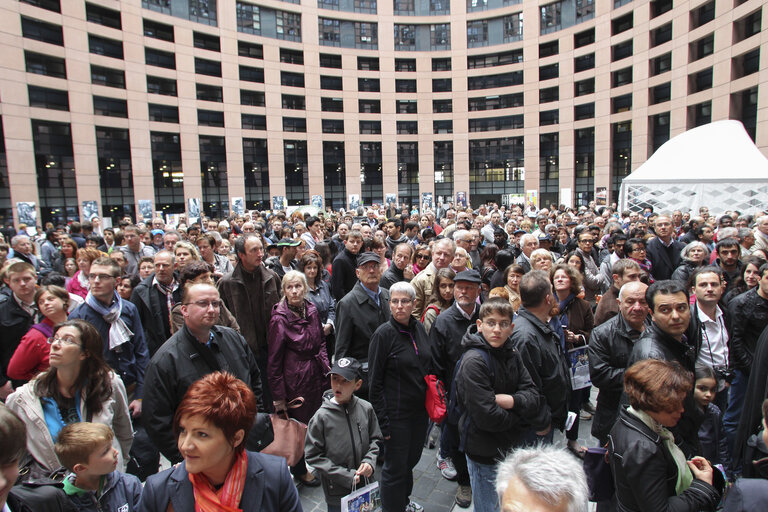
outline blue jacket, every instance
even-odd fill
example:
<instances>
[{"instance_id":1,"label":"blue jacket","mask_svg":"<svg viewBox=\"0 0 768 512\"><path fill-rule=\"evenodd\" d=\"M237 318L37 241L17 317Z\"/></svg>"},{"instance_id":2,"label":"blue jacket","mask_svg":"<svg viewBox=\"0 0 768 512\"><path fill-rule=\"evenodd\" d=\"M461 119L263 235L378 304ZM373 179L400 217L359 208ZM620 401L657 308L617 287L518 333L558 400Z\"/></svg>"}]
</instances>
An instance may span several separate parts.
<instances>
[{"instance_id":1,"label":"blue jacket","mask_svg":"<svg viewBox=\"0 0 768 512\"><path fill-rule=\"evenodd\" d=\"M240 506L244 512L280 512L303 511L298 494L284 458L247 451L248 460L245 484ZM165 512L170 502L176 512L195 511L193 488L184 462L183 463L175 467L149 477L146 481L139 510L143 512Z\"/></svg>"},{"instance_id":2,"label":"blue jacket","mask_svg":"<svg viewBox=\"0 0 768 512\"><path fill-rule=\"evenodd\" d=\"M92 324L98 331L103 341L103 353L106 362L122 379L127 390L134 384L136 385L134 397L128 399L138 399L143 397L144 374L150 359L144 333L138 311L135 305L129 301L124 300L121 317L129 329L134 333L133 338L113 351L109 350L109 334L110 326L102 317L86 303L80 305L70 313L69 319L83 319Z\"/></svg>"},{"instance_id":3,"label":"blue jacket","mask_svg":"<svg viewBox=\"0 0 768 512\"><path fill-rule=\"evenodd\" d=\"M97 511L102 512L134 512L138 510L142 492L142 484L136 476L114 471L106 476L101 495L97 497L96 492L87 492L80 494L68 495L69 499L77 508L79 512ZM74 474L70 474L67 478L74 478Z\"/></svg>"}]
</instances>

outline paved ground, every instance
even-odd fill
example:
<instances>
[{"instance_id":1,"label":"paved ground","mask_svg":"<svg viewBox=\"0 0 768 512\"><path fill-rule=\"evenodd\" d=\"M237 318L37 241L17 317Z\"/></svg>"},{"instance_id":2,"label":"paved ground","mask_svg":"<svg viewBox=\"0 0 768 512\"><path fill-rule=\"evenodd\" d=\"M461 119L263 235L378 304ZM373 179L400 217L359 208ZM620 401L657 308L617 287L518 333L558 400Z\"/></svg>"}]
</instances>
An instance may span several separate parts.
<instances>
[{"instance_id":1,"label":"paved ground","mask_svg":"<svg viewBox=\"0 0 768 512\"><path fill-rule=\"evenodd\" d=\"M455 506L454 500L457 487L457 483L443 479L436 465L436 448L430 449L425 447L420 460L414 470L414 487L411 499L424 506L425 512L472 512L473 508L465 509ZM326 508L322 488L310 488L300 487L299 492L304 512L325 512ZM579 431L579 440L582 445L591 447L597 445L597 441L590 436L591 421L581 420ZM555 437L555 445L565 447L565 436L556 430ZM596 392L593 388L592 404L594 404Z\"/></svg>"}]
</instances>

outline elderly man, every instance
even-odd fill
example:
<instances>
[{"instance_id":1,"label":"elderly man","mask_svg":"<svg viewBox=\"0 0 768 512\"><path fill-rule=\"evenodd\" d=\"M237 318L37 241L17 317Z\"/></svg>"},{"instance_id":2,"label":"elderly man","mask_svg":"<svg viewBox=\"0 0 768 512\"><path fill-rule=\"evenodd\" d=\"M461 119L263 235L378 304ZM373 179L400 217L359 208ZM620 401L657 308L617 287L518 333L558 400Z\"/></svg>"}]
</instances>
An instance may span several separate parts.
<instances>
[{"instance_id":1,"label":"elderly man","mask_svg":"<svg viewBox=\"0 0 768 512\"><path fill-rule=\"evenodd\" d=\"M639 281L642 274L642 270L637 262L628 258L617 260L612 266L612 278L613 284L605 293L595 309L595 326L600 325L614 317L619 313L619 307L618 294L623 285L629 282L635 281Z\"/></svg>"},{"instance_id":2,"label":"elderly man","mask_svg":"<svg viewBox=\"0 0 768 512\"><path fill-rule=\"evenodd\" d=\"M589 508L589 494L586 476L581 464L573 457L562 450L546 446L540 446L533 448L519 449L511 453L497 466L496 487L500 502L500 510L507 512L587 512Z\"/></svg>"},{"instance_id":3,"label":"elderly man","mask_svg":"<svg viewBox=\"0 0 768 512\"><path fill-rule=\"evenodd\" d=\"M754 245L750 249L751 252L758 250L768 251L768 215L764 215L757 218L755 222L755 227L754 231L755 241Z\"/></svg>"},{"instance_id":4,"label":"elderly man","mask_svg":"<svg viewBox=\"0 0 768 512\"><path fill-rule=\"evenodd\" d=\"M412 315L419 321L427 305L428 300L431 295L434 282L434 277L439 269L448 267L451 263L455 255L456 245L454 241L449 239L441 239L434 245L432 255L432 260L428 266L413 278L411 283L416 291L416 298Z\"/></svg>"},{"instance_id":5,"label":"elderly man","mask_svg":"<svg viewBox=\"0 0 768 512\"><path fill-rule=\"evenodd\" d=\"M654 229L657 236L649 241L647 245L647 257L652 263L651 272L655 280L666 280L670 279L673 272L680 264L682 260L681 251L686 245L675 240L673 236L673 226L670 217L666 215L659 215L654 222Z\"/></svg>"},{"instance_id":6,"label":"elderly man","mask_svg":"<svg viewBox=\"0 0 768 512\"><path fill-rule=\"evenodd\" d=\"M8 254L7 259L16 258L29 264L32 265L36 273L44 273L51 270L50 269L43 260L35 256L33 252L32 242L27 235L16 235L11 240L12 251Z\"/></svg>"},{"instance_id":7,"label":"elderly man","mask_svg":"<svg viewBox=\"0 0 768 512\"><path fill-rule=\"evenodd\" d=\"M171 335L171 312L174 306L173 293L178 286L173 273L175 259L171 252L163 250L154 255L154 273L139 283L133 291L131 297L131 302L137 307L144 331L150 358Z\"/></svg>"},{"instance_id":8,"label":"elderly man","mask_svg":"<svg viewBox=\"0 0 768 512\"><path fill-rule=\"evenodd\" d=\"M163 248L167 251L173 253L174 247L177 242L181 240L180 232L173 230L175 231L169 231L164 233L163 238Z\"/></svg>"},{"instance_id":9,"label":"elderly man","mask_svg":"<svg viewBox=\"0 0 768 512\"><path fill-rule=\"evenodd\" d=\"M388 269L383 273L379 283L382 288L389 289L394 283L402 281L410 282L414 276L413 269L411 263L415 248L407 242L398 244L393 250L392 259L392 263Z\"/></svg>"},{"instance_id":10,"label":"elderly man","mask_svg":"<svg viewBox=\"0 0 768 512\"><path fill-rule=\"evenodd\" d=\"M531 253L539 247L539 241L537 237L531 234L523 234L520 238L520 247L522 252L520 254L517 258L516 263L522 266L525 272L526 273L531 271L531 264L530 259Z\"/></svg>"}]
</instances>

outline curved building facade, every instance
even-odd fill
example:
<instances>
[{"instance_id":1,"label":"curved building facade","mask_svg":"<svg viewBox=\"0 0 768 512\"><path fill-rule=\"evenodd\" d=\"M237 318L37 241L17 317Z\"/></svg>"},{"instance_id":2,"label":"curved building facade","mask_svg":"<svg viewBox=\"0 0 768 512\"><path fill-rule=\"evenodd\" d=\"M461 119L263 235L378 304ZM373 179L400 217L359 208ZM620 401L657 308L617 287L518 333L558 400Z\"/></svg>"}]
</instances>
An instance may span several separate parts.
<instances>
[{"instance_id":1,"label":"curved building facade","mask_svg":"<svg viewBox=\"0 0 768 512\"><path fill-rule=\"evenodd\" d=\"M6 0L0 3L0 40L4 52L0 75L0 217L18 216L17 203L33 203L41 221L64 222L97 213L113 218L150 212L183 213L195 199L210 216L224 217L235 202L249 209L269 209L275 201L294 206L319 200L335 208L347 207L351 196L366 205L397 197L398 202L454 201L458 194L474 206L487 200L582 204L594 199L615 202L622 178L646 160L664 141L690 128L720 119L740 119L763 152L768 152L768 113L764 85L768 82L762 0L574 0L544 1L516 0L98 0Z\"/></svg>"}]
</instances>

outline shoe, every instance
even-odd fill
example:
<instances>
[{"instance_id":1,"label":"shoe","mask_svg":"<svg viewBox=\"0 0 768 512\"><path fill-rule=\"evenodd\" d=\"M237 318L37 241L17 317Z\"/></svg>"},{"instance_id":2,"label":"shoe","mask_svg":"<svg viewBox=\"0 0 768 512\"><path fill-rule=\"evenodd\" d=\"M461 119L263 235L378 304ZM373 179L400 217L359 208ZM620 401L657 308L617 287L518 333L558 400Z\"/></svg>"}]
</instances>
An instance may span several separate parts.
<instances>
[{"instance_id":1,"label":"shoe","mask_svg":"<svg viewBox=\"0 0 768 512\"><path fill-rule=\"evenodd\" d=\"M594 415L584 410L582 410L579 415L580 419L583 420L587 421L592 419Z\"/></svg>"},{"instance_id":2,"label":"shoe","mask_svg":"<svg viewBox=\"0 0 768 512\"><path fill-rule=\"evenodd\" d=\"M451 481L456 479L457 473L455 468L450 458L441 458L438 452L437 459L437 468L440 469L442 476L446 479Z\"/></svg>"},{"instance_id":3,"label":"shoe","mask_svg":"<svg viewBox=\"0 0 768 512\"><path fill-rule=\"evenodd\" d=\"M595 411L595 406L590 402L592 401L586 401L582 406L582 410L583 410L589 413L593 414L597 411Z\"/></svg>"},{"instance_id":4,"label":"shoe","mask_svg":"<svg viewBox=\"0 0 768 512\"><path fill-rule=\"evenodd\" d=\"M310 473L308 473L304 476L310 476L312 479L305 479L305 477L300 477L296 480L301 484L309 488L317 487L321 485L321 480Z\"/></svg>"},{"instance_id":5,"label":"shoe","mask_svg":"<svg viewBox=\"0 0 768 512\"><path fill-rule=\"evenodd\" d=\"M587 451L587 448L582 446L574 446L569 441L566 445L567 450L573 454L576 457L583 460Z\"/></svg>"},{"instance_id":6,"label":"shoe","mask_svg":"<svg viewBox=\"0 0 768 512\"><path fill-rule=\"evenodd\" d=\"M422 512L424 511L424 507L414 501L410 501L408 505L406 507L405 512Z\"/></svg>"},{"instance_id":7,"label":"shoe","mask_svg":"<svg viewBox=\"0 0 768 512\"><path fill-rule=\"evenodd\" d=\"M471 487L468 485L459 485L455 498L455 502L459 507L464 508L468 508L472 502L472 498Z\"/></svg>"}]
</instances>

